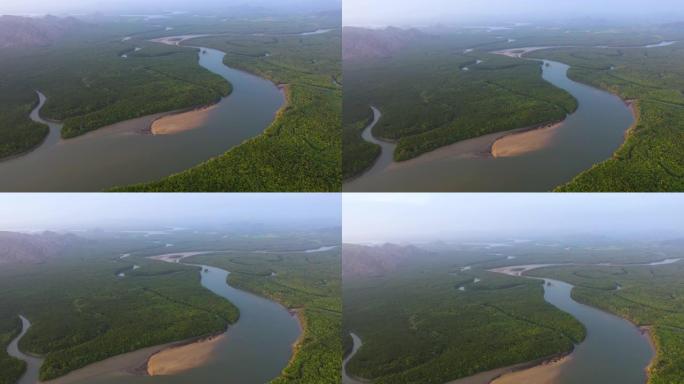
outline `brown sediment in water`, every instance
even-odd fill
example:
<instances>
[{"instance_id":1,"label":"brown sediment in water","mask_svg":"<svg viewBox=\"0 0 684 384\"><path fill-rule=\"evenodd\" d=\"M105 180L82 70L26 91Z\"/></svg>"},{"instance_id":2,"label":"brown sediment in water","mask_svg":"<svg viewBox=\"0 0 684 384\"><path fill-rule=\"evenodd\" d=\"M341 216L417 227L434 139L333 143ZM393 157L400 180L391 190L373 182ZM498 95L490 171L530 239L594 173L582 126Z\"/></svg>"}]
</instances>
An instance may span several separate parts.
<instances>
[{"instance_id":1,"label":"brown sediment in water","mask_svg":"<svg viewBox=\"0 0 684 384\"><path fill-rule=\"evenodd\" d=\"M213 336L183 345L172 346L159 351L148 358L146 366L146 372L149 376L172 375L180 373L203 365L212 358L217 347L220 342L227 337L225 333Z\"/></svg>"},{"instance_id":2,"label":"brown sediment in water","mask_svg":"<svg viewBox=\"0 0 684 384\"><path fill-rule=\"evenodd\" d=\"M563 121L552 124L544 125L537 128L517 133L512 133L504 136L495 141L491 148L491 155L496 158L507 157L514 157L540 150L549 146L559 129L563 125Z\"/></svg>"},{"instance_id":3,"label":"brown sediment in water","mask_svg":"<svg viewBox=\"0 0 684 384\"><path fill-rule=\"evenodd\" d=\"M205 124L208 118L208 113L216 107L216 103L212 105L188 111L174 114L170 114L159 118L152 122L150 126L150 132L154 135L162 135L175 134L195 129L200 128Z\"/></svg>"}]
</instances>

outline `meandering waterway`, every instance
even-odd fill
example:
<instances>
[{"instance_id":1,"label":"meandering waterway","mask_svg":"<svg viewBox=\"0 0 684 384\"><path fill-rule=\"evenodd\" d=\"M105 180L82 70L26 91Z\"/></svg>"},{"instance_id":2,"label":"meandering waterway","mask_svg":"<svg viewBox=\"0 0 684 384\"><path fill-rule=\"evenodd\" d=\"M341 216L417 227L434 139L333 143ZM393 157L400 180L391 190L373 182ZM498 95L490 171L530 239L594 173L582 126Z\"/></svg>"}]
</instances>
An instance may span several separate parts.
<instances>
[{"instance_id":1,"label":"meandering waterway","mask_svg":"<svg viewBox=\"0 0 684 384\"><path fill-rule=\"evenodd\" d=\"M364 382L354 378L348 374L347 369L347 365L350 360L354 357L363 344L359 336L351 332L350 337L352 338L353 344L352 349L345 359L343 360L342 369L342 384L364 384Z\"/></svg>"},{"instance_id":2,"label":"meandering waterway","mask_svg":"<svg viewBox=\"0 0 684 384\"><path fill-rule=\"evenodd\" d=\"M50 132L42 144L31 152L0 162L0 191L96 191L116 186L152 181L185 170L222 153L261 133L273 120L277 111L285 102L284 94L272 82L254 75L225 66L222 61L226 53L208 48L198 48L199 65L223 77L233 85L233 93L191 120L196 129L188 130L174 130L177 134L155 135L148 134L151 123L170 112L147 116L111 125L72 139L64 140L60 138L61 123L47 121L39 116L46 99L44 95L38 91L39 104L31 113L31 119L50 126ZM133 62L136 58L130 55L126 60Z\"/></svg>"},{"instance_id":3,"label":"meandering waterway","mask_svg":"<svg viewBox=\"0 0 684 384\"><path fill-rule=\"evenodd\" d=\"M569 66L562 63L546 60L540 62L543 78L552 84L568 92L577 99L579 107L558 126L550 127L543 134L534 148L525 150L504 151L505 157L492 157L492 147L496 141L510 134L520 133L535 127L523 128L484 136L459 142L436 150L414 159L398 163L389 160L395 147L383 146L383 152L376 164L361 176L348 181L344 185L344 191L404 191L548 191L567 182L580 173L598 163L610 158L623 142L627 129L635 123L635 117L629 105L613 94L570 80L567 75ZM364 139L377 144L381 139L367 136L378 121L374 121L364 132ZM518 48L510 51L527 52L528 48ZM660 47L664 44L654 44L645 48ZM552 47L535 47L530 50L546 49Z\"/></svg>"},{"instance_id":4,"label":"meandering waterway","mask_svg":"<svg viewBox=\"0 0 684 384\"><path fill-rule=\"evenodd\" d=\"M505 374L500 378L492 382L496 384L508 384L524 382L536 382L546 384L574 384L578 383L595 384L609 383L643 384L647 381L646 368L656 354L646 335L636 326L624 319L593 307L576 302L571 296L573 285L564 282L550 279L544 279L544 299L559 309L570 314L585 326L587 333L585 340L578 344L572 353L560 361L551 364L541 365L521 371ZM492 271L520 277L524 272L553 265L528 265L500 268ZM674 259L669 259L664 261L644 264L628 264L634 266L655 266L679 261ZM502 369L500 374L512 369ZM600 264L604 265L618 265L616 264Z\"/></svg>"},{"instance_id":5,"label":"meandering waterway","mask_svg":"<svg viewBox=\"0 0 684 384\"><path fill-rule=\"evenodd\" d=\"M240 311L239 321L229 326L226 332L208 341L198 343L210 343L207 348L183 354L166 359L191 367L169 375L149 376L145 374L149 371L148 360L159 353L189 346L188 340L152 347L113 357L75 371L49 384L180 384L186 383L259 384L266 383L279 376L292 357L294 345L303 331L295 314L279 304L260 296L234 288L227 283L228 271L211 266L187 264L198 268L202 286L233 303ZM149 257L160 262L181 263L189 257L211 253L213 251L198 251L163 254ZM308 252L323 252L332 247L322 247ZM203 356L200 362L195 357L199 352ZM21 384L34 384L33 381Z\"/></svg>"},{"instance_id":6,"label":"meandering waterway","mask_svg":"<svg viewBox=\"0 0 684 384\"><path fill-rule=\"evenodd\" d=\"M6 350L9 355L26 362L26 370L20 379L16 384L34 384L38 382L39 372L40 367L44 359L23 353L19 348L18 344L21 339L28 331L31 326L30 322L26 317L19 315L22 323L22 331L14 340L13 339Z\"/></svg>"}]
</instances>

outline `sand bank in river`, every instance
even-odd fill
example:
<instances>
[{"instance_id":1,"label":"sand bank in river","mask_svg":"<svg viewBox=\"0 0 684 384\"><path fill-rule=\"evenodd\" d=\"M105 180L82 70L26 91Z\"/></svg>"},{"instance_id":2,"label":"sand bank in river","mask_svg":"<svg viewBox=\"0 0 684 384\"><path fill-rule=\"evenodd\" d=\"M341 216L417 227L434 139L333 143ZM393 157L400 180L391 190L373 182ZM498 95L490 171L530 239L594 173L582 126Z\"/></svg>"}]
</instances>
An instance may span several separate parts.
<instances>
[{"instance_id":1,"label":"sand bank in river","mask_svg":"<svg viewBox=\"0 0 684 384\"><path fill-rule=\"evenodd\" d=\"M151 376L164 375L172 375L201 366L211 359L217 346L226 337L226 333L181 346L173 347L165 349L156 353L150 357L147 363L147 374Z\"/></svg>"},{"instance_id":2,"label":"sand bank in river","mask_svg":"<svg viewBox=\"0 0 684 384\"><path fill-rule=\"evenodd\" d=\"M549 49L556 48L561 48L557 46L542 46L538 47L534 47L514 48L497 51L491 53L496 54L507 56L513 58L522 58L525 54L530 53L536 51Z\"/></svg>"},{"instance_id":3,"label":"sand bank in river","mask_svg":"<svg viewBox=\"0 0 684 384\"><path fill-rule=\"evenodd\" d=\"M525 273L529 271L541 268L557 266L562 266L575 265L573 264L529 264L531 265L526 265L510 266L491 269L488 271L492 272L504 274L512 276L516 276L520 277Z\"/></svg>"},{"instance_id":4,"label":"sand bank in river","mask_svg":"<svg viewBox=\"0 0 684 384\"><path fill-rule=\"evenodd\" d=\"M529 376L529 380L519 374L523 372L527 372L538 367L552 366L556 366L569 357L556 357L552 359L546 358L495 369L448 382L447 384L539 384L550 383L544 379L548 377L554 377L545 372L540 372L536 377ZM513 378L510 381L509 376Z\"/></svg>"},{"instance_id":5,"label":"sand bank in river","mask_svg":"<svg viewBox=\"0 0 684 384\"><path fill-rule=\"evenodd\" d=\"M393 162L388 166L387 170L399 169L436 161L457 158L484 158L491 157L491 149L493 144L502 137L515 133L529 130L531 128L520 128L507 131L488 134L474 138L464 140L445 146L439 148L415 158L400 162Z\"/></svg>"},{"instance_id":6,"label":"sand bank in river","mask_svg":"<svg viewBox=\"0 0 684 384\"><path fill-rule=\"evenodd\" d=\"M150 129L151 133L155 135L160 135L175 134L202 127L207 121L209 112L217 106L212 104L212 106L201 108L186 112L164 116L156 120L151 124Z\"/></svg>"},{"instance_id":7,"label":"sand bank in river","mask_svg":"<svg viewBox=\"0 0 684 384\"><path fill-rule=\"evenodd\" d=\"M517 133L507 135L495 141L491 148L491 153L494 158L506 157L513 157L540 150L548 146L557 133L559 128L564 124L560 122L554 124L543 126L539 128Z\"/></svg>"},{"instance_id":8,"label":"sand bank in river","mask_svg":"<svg viewBox=\"0 0 684 384\"><path fill-rule=\"evenodd\" d=\"M553 359L531 368L505 374L491 382L493 384L553 384L557 380L562 366L572 359L571 355Z\"/></svg>"},{"instance_id":9,"label":"sand bank in river","mask_svg":"<svg viewBox=\"0 0 684 384\"><path fill-rule=\"evenodd\" d=\"M150 356L162 350L176 345L176 343L169 343L161 345L146 348L116 356L107 359L76 370L64 376L57 379L45 382L47 384L60 384L83 383L90 379L106 377L122 377L136 375L145 375L144 369L147 361Z\"/></svg>"},{"instance_id":10,"label":"sand bank in river","mask_svg":"<svg viewBox=\"0 0 684 384\"><path fill-rule=\"evenodd\" d=\"M149 40L149 41L163 44L170 45L180 46L181 43L187 40L203 37L215 36L217 35L205 34L190 34L186 35L172 36L158 38Z\"/></svg>"},{"instance_id":11,"label":"sand bank in river","mask_svg":"<svg viewBox=\"0 0 684 384\"><path fill-rule=\"evenodd\" d=\"M201 251L199 252L178 252L165 254L154 256L148 257L150 259L172 263L180 263L183 259L194 256L206 254L213 253L212 251Z\"/></svg>"}]
</instances>

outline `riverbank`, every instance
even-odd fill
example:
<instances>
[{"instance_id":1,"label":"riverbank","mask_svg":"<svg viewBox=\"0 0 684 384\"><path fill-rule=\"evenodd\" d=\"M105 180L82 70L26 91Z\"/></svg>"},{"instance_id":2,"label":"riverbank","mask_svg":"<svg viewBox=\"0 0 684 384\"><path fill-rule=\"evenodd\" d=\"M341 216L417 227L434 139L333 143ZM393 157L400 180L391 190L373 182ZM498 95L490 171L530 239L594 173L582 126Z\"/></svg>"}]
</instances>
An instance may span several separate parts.
<instances>
[{"instance_id":1,"label":"riverbank","mask_svg":"<svg viewBox=\"0 0 684 384\"><path fill-rule=\"evenodd\" d=\"M654 352L654 356L645 369L647 378L647 383L649 383L652 375L651 371L653 370L655 364L659 357L660 349L654 336L652 326L639 326L640 331L641 331L643 336L646 337L650 345Z\"/></svg>"}]
</instances>

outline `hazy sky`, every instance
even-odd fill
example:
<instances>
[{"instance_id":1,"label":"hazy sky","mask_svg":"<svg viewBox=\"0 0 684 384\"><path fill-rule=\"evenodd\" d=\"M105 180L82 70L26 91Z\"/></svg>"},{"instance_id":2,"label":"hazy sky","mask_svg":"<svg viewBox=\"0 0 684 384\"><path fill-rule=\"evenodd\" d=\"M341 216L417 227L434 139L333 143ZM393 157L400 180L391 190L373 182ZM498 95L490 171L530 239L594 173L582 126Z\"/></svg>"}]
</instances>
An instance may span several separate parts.
<instances>
[{"instance_id":1,"label":"hazy sky","mask_svg":"<svg viewBox=\"0 0 684 384\"><path fill-rule=\"evenodd\" d=\"M599 18L614 16L629 16L662 15L669 18L680 17L684 14L684 5L681 0L501 0L344 0L343 4L344 16L343 25L365 26L406 25L420 25L438 22L479 23L486 19L514 22L521 22L542 17L568 18L592 16Z\"/></svg>"},{"instance_id":2,"label":"hazy sky","mask_svg":"<svg viewBox=\"0 0 684 384\"><path fill-rule=\"evenodd\" d=\"M637 233L652 233L656 231L677 232L684 237L684 194L475 194L457 194L344 194L343 199L343 241L351 243L380 242L402 242L443 240L448 241L458 235L483 233L522 236L526 234L552 234L571 235L575 234L618 235Z\"/></svg>"},{"instance_id":3,"label":"hazy sky","mask_svg":"<svg viewBox=\"0 0 684 384\"><path fill-rule=\"evenodd\" d=\"M273 223L316 223L328 226L340 226L341 197L336 194L260 194L256 193L242 194L237 193L217 194L107 194L88 193L84 194L0 194L0 230L90 229L95 228L126 227L138 229L155 225L189 227L193 224L249 222L266 224Z\"/></svg>"},{"instance_id":4,"label":"hazy sky","mask_svg":"<svg viewBox=\"0 0 684 384\"><path fill-rule=\"evenodd\" d=\"M79 13L121 11L188 11L201 10L224 9L231 6L242 5L273 7L281 9L289 7L309 7L315 10L339 8L341 0L60 0L0 0L0 14L29 14L60 13L64 12Z\"/></svg>"}]
</instances>

